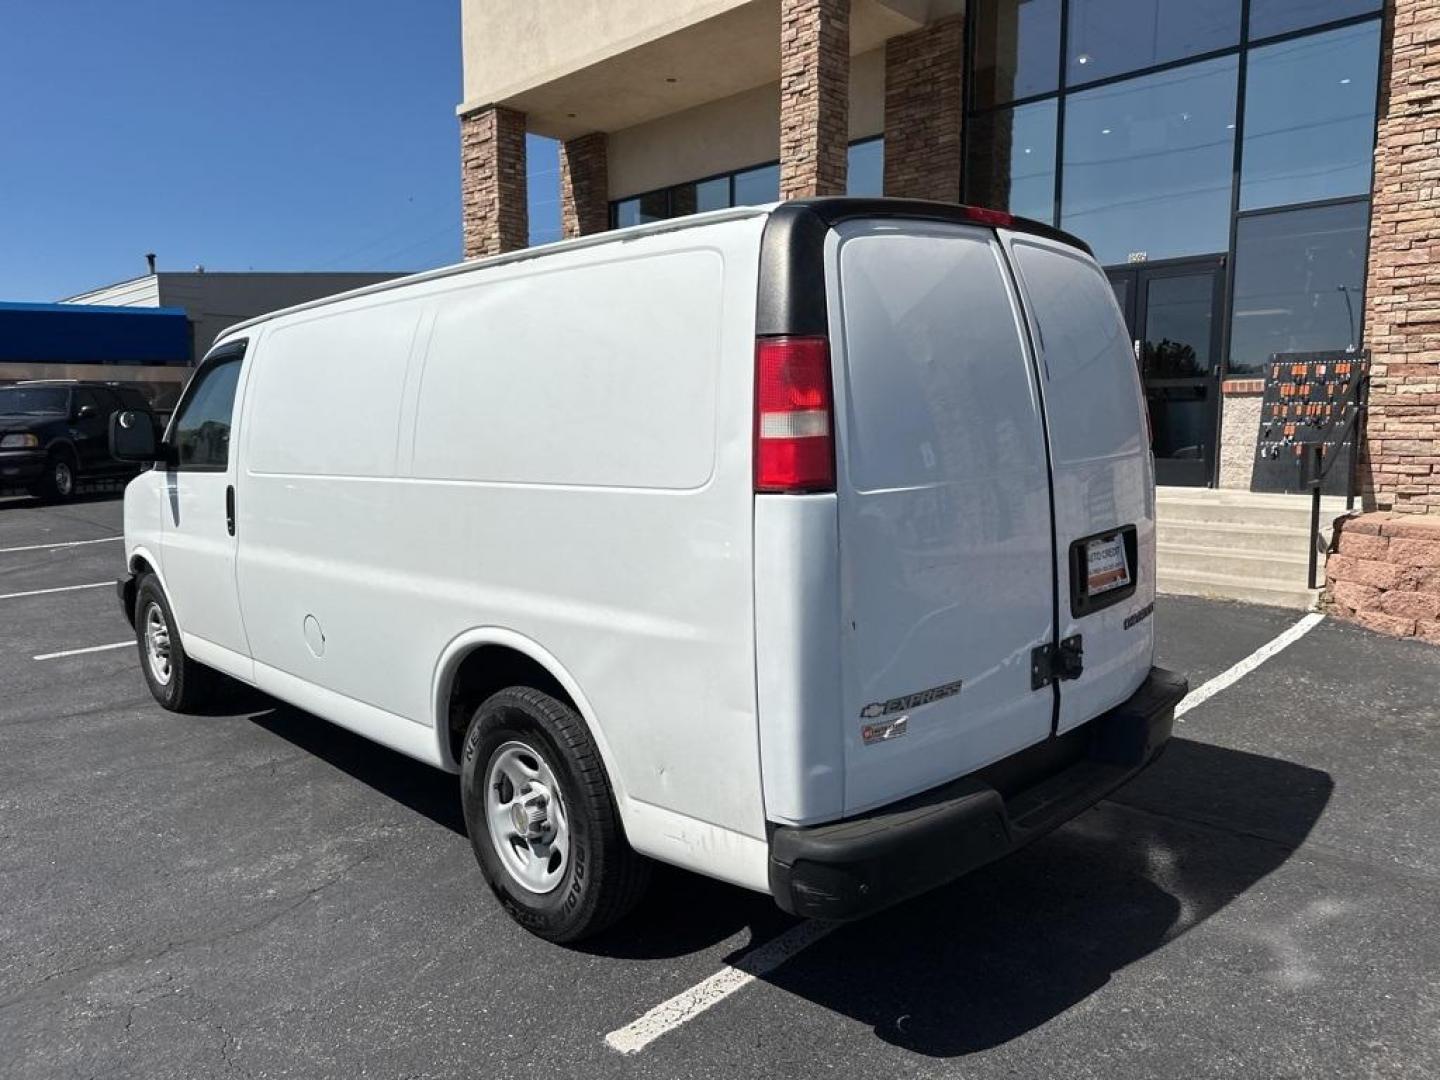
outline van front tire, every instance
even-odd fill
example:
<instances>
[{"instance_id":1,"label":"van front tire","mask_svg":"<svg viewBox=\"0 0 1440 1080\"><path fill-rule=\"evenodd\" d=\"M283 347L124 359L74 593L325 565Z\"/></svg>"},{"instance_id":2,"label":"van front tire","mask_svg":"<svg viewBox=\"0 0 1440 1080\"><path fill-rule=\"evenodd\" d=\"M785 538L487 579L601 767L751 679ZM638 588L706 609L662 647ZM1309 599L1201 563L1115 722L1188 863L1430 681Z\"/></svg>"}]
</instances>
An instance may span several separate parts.
<instances>
[{"instance_id":1,"label":"van front tire","mask_svg":"<svg viewBox=\"0 0 1440 1080\"><path fill-rule=\"evenodd\" d=\"M178 628L156 575L147 573L137 583L134 613L134 625L142 672L153 697L166 710L183 713L195 710L211 699L218 677L216 673L193 660L184 652Z\"/></svg>"},{"instance_id":2,"label":"van front tire","mask_svg":"<svg viewBox=\"0 0 1440 1080\"><path fill-rule=\"evenodd\" d=\"M600 755L581 717L567 704L530 687L510 687L491 696L474 712L463 744L460 779L466 825L475 855L488 884L509 915L537 936L558 943L573 942L598 933L629 913L644 893L650 865L628 847Z\"/></svg>"}]
</instances>

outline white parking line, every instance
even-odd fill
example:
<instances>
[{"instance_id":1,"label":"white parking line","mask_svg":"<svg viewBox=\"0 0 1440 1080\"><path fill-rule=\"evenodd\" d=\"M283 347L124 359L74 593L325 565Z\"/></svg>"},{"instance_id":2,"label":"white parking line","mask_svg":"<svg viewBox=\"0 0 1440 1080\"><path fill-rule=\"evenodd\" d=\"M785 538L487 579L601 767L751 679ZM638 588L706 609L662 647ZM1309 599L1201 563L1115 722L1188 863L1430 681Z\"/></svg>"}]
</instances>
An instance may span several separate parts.
<instances>
[{"instance_id":1,"label":"white parking line","mask_svg":"<svg viewBox=\"0 0 1440 1080\"><path fill-rule=\"evenodd\" d=\"M635 1054L669 1031L687 1022L738 991L756 979L776 969L798 953L823 938L836 928L837 924L813 919L797 925L756 949L744 955L701 982L653 1008L633 1022L608 1034L605 1038L607 1045L623 1054Z\"/></svg>"},{"instance_id":2,"label":"white parking line","mask_svg":"<svg viewBox=\"0 0 1440 1080\"><path fill-rule=\"evenodd\" d=\"M1177 720L1193 709L1206 702L1217 693L1225 689L1305 635L1325 618L1323 613L1313 612L1306 615L1281 634L1220 674L1212 678L1188 694L1176 707L1175 716Z\"/></svg>"},{"instance_id":3,"label":"white parking line","mask_svg":"<svg viewBox=\"0 0 1440 1080\"><path fill-rule=\"evenodd\" d=\"M636 1054L660 1037L684 1024L786 962L834 930L837 924L819 921L801 923L690 988L651 1009L633 1022L606 1035L605 1042L613 1049L627 1055ZM1269 642L1187 695L1176 708L1177 719L1210 699L1304 636L1325 618L1322 613L1310 613Z\"/></svg>"},{"instance_id":4,"label":"white parking line","mask_svg":"<svg viewBox=\"0 0 1440 1080\"><path fill-rule=\"evenodd\" d=\"M115 536L96 539L20 546L16 547L0 548L0 554L70 547L118 541L123 540L122 536Z\"/></svg>"},{"instance_id":5,"label":"white parking line","mask_svg":"<svg viewBox=\"0 0 1440 1080\"><path fill-rule=\"evenodd\" d=\"M129 640L108 644L36 655L32 658L37 661L42 661L84 654L94 653L128 647L132 647L136 644L133 639Z\"/></svg>"},{"instance_id":6,"label":"white parking line","mask_svg":"<svg viewBox=\"0 0 1440 1080\"><path fill-rule=\"evenodd\" d=\"M83 590L109 586L113 587L115 583L111 581L32 590L0 595L0 600L4 600L66 592Z\"/></svg>"}]
</instances>

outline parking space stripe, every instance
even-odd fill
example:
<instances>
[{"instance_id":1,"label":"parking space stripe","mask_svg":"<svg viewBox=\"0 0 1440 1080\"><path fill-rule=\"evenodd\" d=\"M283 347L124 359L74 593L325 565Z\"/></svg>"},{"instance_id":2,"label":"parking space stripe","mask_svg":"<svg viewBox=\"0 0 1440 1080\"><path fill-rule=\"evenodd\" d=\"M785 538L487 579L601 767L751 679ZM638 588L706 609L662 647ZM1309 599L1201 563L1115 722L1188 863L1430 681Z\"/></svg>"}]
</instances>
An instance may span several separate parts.
<instances>
[{"instance_id":1,"label":"parking space stripe","mask_svg":"<svg viewBox=\"0 0 1440 1080\"><path fill-rule=\"evenodd\" d=\"M36 655L32 658L37 661L42 661L72 656L99 652L134 646L134 639L128 639L124 641L108 644L55 652Z\"/></svg>"},{"instance_id":2,"label":"parking space stripe","mask_svg":"<svg viewBox=\"0 0 1440 1080\"><path fill-rule=\"evenodd\" d=\"M1187 713L1207 701L1217 693L1225 689L1305 635L1325 618L1323 613L1313 612L1306 615L1288 629L1223 672L1209 680L1188 694L1176 707L1175 716L1178 721Z\"/></svg>"},{"instance_id":3,"label":"parking space stripe","mask_svg":"<svg viewBox=\"0 0 1440 1080\"><path fill-rule=\"evenodd\" d=\"M109 586L113 587L115 583L111 581L32 590L0 595L0 600L15 599L34 596L84 590Z\"/></svg>"},{"instance_id":4,"label":"parking space stripe","mask_svg":"<svg viewBox=\"0 0 1440 1080\"><path fill-rule=\"evenodd\" d=\"M0 554L73 547L94 544L112 542L123 540L123 536L115 536L96 539L20 546L4 548L0 548Z\"/></svg>"},{"instance_id":5,"label":"parking space stripe","mask_svg":"<svg viewBox=\"0 0 1440 1080\"><path fill-rule=\"evenodd\" d=\"M633 1022L606 1035L605 1042L613 1049L627 1055L638 1053L660 1036L694 1018L738 991L756 979L778 968L798 953L828 935L838 924L813 919L797 925L756 949L744 955L701 982L653 1008Z\"/></svg>"}]
</instances>

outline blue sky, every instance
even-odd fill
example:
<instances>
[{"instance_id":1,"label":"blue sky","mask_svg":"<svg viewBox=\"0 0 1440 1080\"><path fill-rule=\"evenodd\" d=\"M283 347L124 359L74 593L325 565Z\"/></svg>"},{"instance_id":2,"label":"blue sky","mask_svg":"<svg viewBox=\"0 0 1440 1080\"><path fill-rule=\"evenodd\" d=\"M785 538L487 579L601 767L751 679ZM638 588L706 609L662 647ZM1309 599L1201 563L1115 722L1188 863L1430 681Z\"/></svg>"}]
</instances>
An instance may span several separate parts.
<instances>
[{"instance_id":1,"label":"blue sky","mask_svg":"<svg viewBox=\"0 0 1440 1080\"><path fill-rule=\"evenodd\" d=\"M0 300L50 300L144 273L144 252L156 251L161 269L258 270L420 269L460 259L458 103L462 97L458 0L2 0L4 12L0 46ZM558 232L558 184L554 145L531 139L532 236L552 240Z\"/></svg>"}]
</instances>

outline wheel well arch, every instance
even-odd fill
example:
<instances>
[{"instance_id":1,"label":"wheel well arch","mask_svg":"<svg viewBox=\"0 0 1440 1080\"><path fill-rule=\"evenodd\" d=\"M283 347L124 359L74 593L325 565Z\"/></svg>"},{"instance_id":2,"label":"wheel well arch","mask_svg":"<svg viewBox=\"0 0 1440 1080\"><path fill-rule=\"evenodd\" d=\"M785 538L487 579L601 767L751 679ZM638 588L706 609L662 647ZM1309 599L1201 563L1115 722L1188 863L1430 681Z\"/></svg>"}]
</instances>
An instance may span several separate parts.
<instances>
[{"instance_id":1,"label":"wheel well arch","mask_svg":"<svg viewBox=\"0 0 1440 1080\"><path fill-rule=\"evenodd\" d=\"M153 559L141 548L128 555L127 562L129 577L122 582L122 604L124 613L133 628L135 621L135 605L139 578L145 574L153 574L160 583L161 589L165 591L164 581Z\"/></svg>"},{"instance_id":2,"label":"wheel well arch","mask_svg":"<svg viewBox=\"0 0 1440 1080\"><path fill-rule=\"evenodd\" d=\"M587 699L572 676L555 657L525 636L500 628L482 628L461 635L448 645L438 665L434 693L434 716L439 755L446 768L457 771L465 730L473 710L492 693L511 685L526 685L548 693L575 709L585 723L598 748L621 813L625 817L624 789L609 747Z\"/></svg>"},{"instance_id":3,"label":"wheel well arch","mask_svg":"<svg viewBox=\"0 0 1440 1080\"><path fill-rule=\"evenodd\" d=\"M60 436L53 439L46 445L45 450L47 457L64 456L77 466L79 461L79 455L72 441L64 436Z\"/></svg>"}]
</instances>

